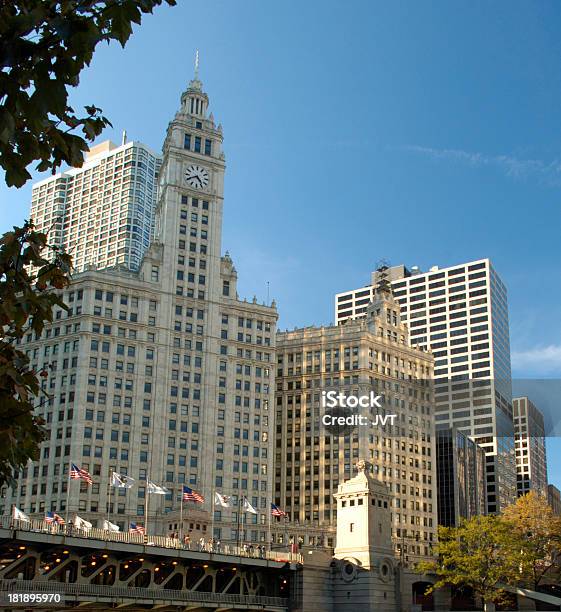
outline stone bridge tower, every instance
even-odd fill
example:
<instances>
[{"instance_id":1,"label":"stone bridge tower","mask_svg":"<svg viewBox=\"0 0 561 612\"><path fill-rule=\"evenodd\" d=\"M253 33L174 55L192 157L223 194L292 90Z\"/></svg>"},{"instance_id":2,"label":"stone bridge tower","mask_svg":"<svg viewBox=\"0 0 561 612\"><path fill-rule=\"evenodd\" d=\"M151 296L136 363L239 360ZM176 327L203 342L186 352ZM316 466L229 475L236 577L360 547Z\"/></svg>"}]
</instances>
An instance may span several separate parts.
<instances>
[{"instance_id":1,"label":"stone bridge tower","mask_svg":"<svg viewBox=\"0 0 561 612\"><path fill-rule=\"evenodd\" d=\"M391 521L390 494L386 485L373 477L371 463L361 460L355 464L358 472L355 477L339 485L338 491L334 496L337 501L337 539L333 569L333 597L334 609L340 611L353 610L383 610L389 612L396 610L395 583L395 559L391 539Z\"/></svg>"}]
</instances>

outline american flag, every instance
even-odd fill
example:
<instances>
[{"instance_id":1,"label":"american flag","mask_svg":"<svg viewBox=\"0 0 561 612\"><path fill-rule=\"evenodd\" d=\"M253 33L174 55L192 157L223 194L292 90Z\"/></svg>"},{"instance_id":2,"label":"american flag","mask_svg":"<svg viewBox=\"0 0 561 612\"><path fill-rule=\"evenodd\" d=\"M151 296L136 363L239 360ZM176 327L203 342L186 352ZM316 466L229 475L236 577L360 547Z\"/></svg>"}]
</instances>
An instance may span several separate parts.
<instances>
[{"instance_id":1,"label":"american flag","mask_svg":"<svg viewBox=\"0 0 561 612\"><path fill-rule=\"evenodd\" d=\"M287 516L287 513L285 512L276 505L272 503L271 504L271 514L276 517L280 517Z\"/></svg>"},{"instance_id":2,"label":"american flag","mask_svg":"<svg viewBox=\"0 0 561 612\"><path fill-rule=\"evenodd\" d=\"M197 503L204 503L204 497L198 492L193 490L187 486L183 486L183 501L193 501Z\"/></svg>"},{"instance_id":3,"label":"american flag","mask_svg":"<svg viewBox=\"0 0 561 612\"><path fill-rule=\"evenodd\" d=\"M47 511L45 514L45 522L52 524L56 523L60 525L64 525L65 521L61 516L56 513L51 512Z\"/></svg>"},{"instance_id":4,"label":"american flag","mask_svg":"<svg viewBox=\"0 0 561 612\"><path fill-rule=\"evenodd\" d=\"M129 533L132 533L144 535L145 533L145 528L141 525L134 523L131 522L130 525L129 529Z\"/></svg>"},{"instance_id":5,"label":"american flag","mask_svg":"<svg viewBox=\"0 0 561 612\"><path fill-rule=\"evenodd\" d=\"M70 471L70 479L81 479L85 480L88 484L92 484L93 482L92 478L88 471L79 467L72 463Z\"/></svg>"}]
</instances>

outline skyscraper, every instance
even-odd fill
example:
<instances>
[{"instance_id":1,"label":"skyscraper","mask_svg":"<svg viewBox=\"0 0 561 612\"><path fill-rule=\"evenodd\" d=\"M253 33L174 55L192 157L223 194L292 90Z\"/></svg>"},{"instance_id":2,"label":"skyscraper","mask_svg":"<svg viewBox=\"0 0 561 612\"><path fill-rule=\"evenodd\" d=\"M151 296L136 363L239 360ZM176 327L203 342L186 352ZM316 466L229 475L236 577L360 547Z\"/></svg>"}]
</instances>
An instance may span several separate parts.
<instances>
[{"instance_id":1,"label":"skyscraper","mask_svg":"<svg viewBox=\"0 0 561 612\"><path fill-rule=\"evenodd\" d=\"M221 243L225 158L222 148L222 129L208 113L208 98L196 76L181 97L181 106L167 128L160 174L155 236L137 271L122 268L88 269L75 275L64 296L70 311L56 310L53 321L39 339L30 332L21 342L34 367L49 369L42 385L49 396L38 399L37 410L49 427L49 438L42 444L40 460L28 465L16 487L0 503L6 513L13 502L26 512L65 511L76 512L96 525L109 514L116 523L144 521L148 479L170 490L167 495L152 495L148 513L178 508L180 488L185 484L204 496L205 502L197 507L213 512L213 491L235 497L245 496L258 511L247 528L264 541L272 493L273 421L269 411L274 389L276 307L237 298L237 273L229 254L221 255ZM223 509L214 513L215 534L222 539L237 538L234 511ZM108 485L111 469L136 479L133 488L111 490ZM67 479L70 461L89 471L93 478L93 486Z\"/></svg>"},{"instance_id":2,"label":"skyscraper","mask_svg":"<svg viewBox=\"0 0 561 612\"><path fill-rule=\"evenodd\" d=\"M458 526L461 520L486 513L486 482L485 471L486 463L484 450L471 439L458 430L452 429L437 429L436 436L438 503L438 524L446 526Z\"/></svg>"},{"instance_id":3,"label":"skyscraper","mask_svg":"<svg viewBox=\"0 0 561 612\"><path fill-rule=\"evenodd\" d=\"M399 304L391 295L389 287L375 288L374 302L368 306L366 319L328 327L307 327L277 334L277 364L275 479L275 502L285 509L293 521L321 527L336 524L336 494L338 485L353 476L353 466L359 458L366 458L371 464L373 477L387 484L391 498L392 534L395 550L411 559L428 556L436 536L436 495L434 419L434 400L432 384L433 359L426 350L410 347L407 327L400 321ZM322 420L326 411L322 404L322 391L334 391L348 395L365 396L372 392L383 397L382 409L372 411L396 414L397 420L382 427L363 425L338 434L326 428ZM372 416L368 409L360 409L356 414Z\"/></svg>"},{"instance_id":4,"label":"skyscraper","mask_svg":"<svg viewBox=\"0 0 561 612\"><path fill-rule=\"evenodd\" d=\"M515 432L515 444L517 475L517 489L519 497L531 491L547 497L547 468L544 419L543 415L528 397L513 398L513 408Z\"/></svg>"},{"instance_id":5,"label":"skyscraper","mask_svg":"<svg viewBox=\"0 0 561 612\"><path fill-rule=\"evenodd\" d=\"M338 325L347 320L363 317L368 304L372 300L376 284L381 277L390 282L395 295L399 302L402 320L409 325L411 344L431 349L435 359L434 373L437 429L454 427L475 440L486 451L487 497L487 512L498 512L516 497L516 471L514 453L514 428L513 424L507 295L506 288L488 258L442 269L435 266L424 274L417 268L408 269L403 265L392 267L382 265L372 273L372 285L337 294L335 298L335 317Z\"/></svg>"},{"instance_id":6,"label":"skyscraper","mask_svg":"<svg viewBox=\"0 0 561 612\"><path fill-rule=\"evenodd\" d=\"M72 168L36 183L32 191L31 217L38 230L49 234L49 242L62 248L72 256L76 271L82 271L89 265L100 269L120 265L131 270L138 270L143 256L153 238L157 188L157 180L161 157L139 142L124 142L120 147L109 141L105 141L91 148L81 168Z\"/></svg>"}]
</instances>

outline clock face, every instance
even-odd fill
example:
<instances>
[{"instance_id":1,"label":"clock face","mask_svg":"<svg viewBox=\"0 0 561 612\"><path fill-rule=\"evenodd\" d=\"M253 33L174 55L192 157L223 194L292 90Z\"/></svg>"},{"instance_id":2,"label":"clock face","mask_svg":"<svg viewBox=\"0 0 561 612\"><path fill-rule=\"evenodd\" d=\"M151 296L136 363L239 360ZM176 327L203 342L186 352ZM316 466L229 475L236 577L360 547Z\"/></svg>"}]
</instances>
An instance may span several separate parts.
<instances>
[{"instance_id":1,"label":"clock face","mask_svg":"<svg viewBox=\"0 0 561 612\"><path fill-rule=\"evenodd\" d=\"M209 182L209 174L207 170L203 167L196 165L191 165L186 169L185 174L185 180L187 184L196 189L203 189L207 187Z\"/></svg>"}]
</instances>

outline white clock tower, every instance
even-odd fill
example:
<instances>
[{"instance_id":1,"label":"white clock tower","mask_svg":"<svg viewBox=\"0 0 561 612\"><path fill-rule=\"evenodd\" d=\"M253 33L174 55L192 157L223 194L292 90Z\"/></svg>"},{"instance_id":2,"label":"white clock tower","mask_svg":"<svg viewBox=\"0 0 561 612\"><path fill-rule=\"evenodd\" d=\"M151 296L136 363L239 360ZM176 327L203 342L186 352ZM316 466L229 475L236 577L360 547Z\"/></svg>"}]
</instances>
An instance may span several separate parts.
<instances>
[{"instance_id":1,"label":"white clock tower","mask_svg":"<svg viewBox=\"0 0 561 612\"><path fill-rule=\"evenodd\" d=\"M200 253L202 244L198 241L203 238L207 275L215 279L219 275L224 185L225 159L222 149L222 127L215 125L212 113L208 115L208 97L198 76L198 55L195 76L181 97L181 107L168 127L163 149L163 160L159 180L160 189L158 210L159 222L159 239L167 244L173 244L172 236L189 243L190 253ZM201 222L201 232L194 237L191 227L188 235L181 232L194 218ZM181 208L187 211L187 216L182 219ZM170 257L174 249L168 249ZM174 262L169 262L171 267L176 266Z\"/></svg>"},{"instance_id":2,"label":"white clock tower","mask_svg":"<svg viewBox=\"0 0 561 612\"><path fill-rule=\"evenodd\" d=\"M168 336L169 353L161 365L162 403L167 409L160 423L161 453L155 460L161 471L160 478L165 482L171 471L177 472L187 485L203 494L205 501L204 509L210 514L215 535L223 540L238 538L238 524L235 510L216 510L212 501L216 492L237 498L246 497L262 516L252 515L248 524L242 521L240 539L265 541L270 504L272 500L273 417L269 417L269 407L273 407L276 310L274 306L239 300L237 296L237 273L229 254L221 255L225 162L222 130L208 110L209 100L198 74L198 55L194 77L181 97L180 107L168 127L163 149L163 160L160 172L156 246L161 264L159 279L163 292L171 297L169 308L159 316Z\"/></svg>"}]
</instances>

